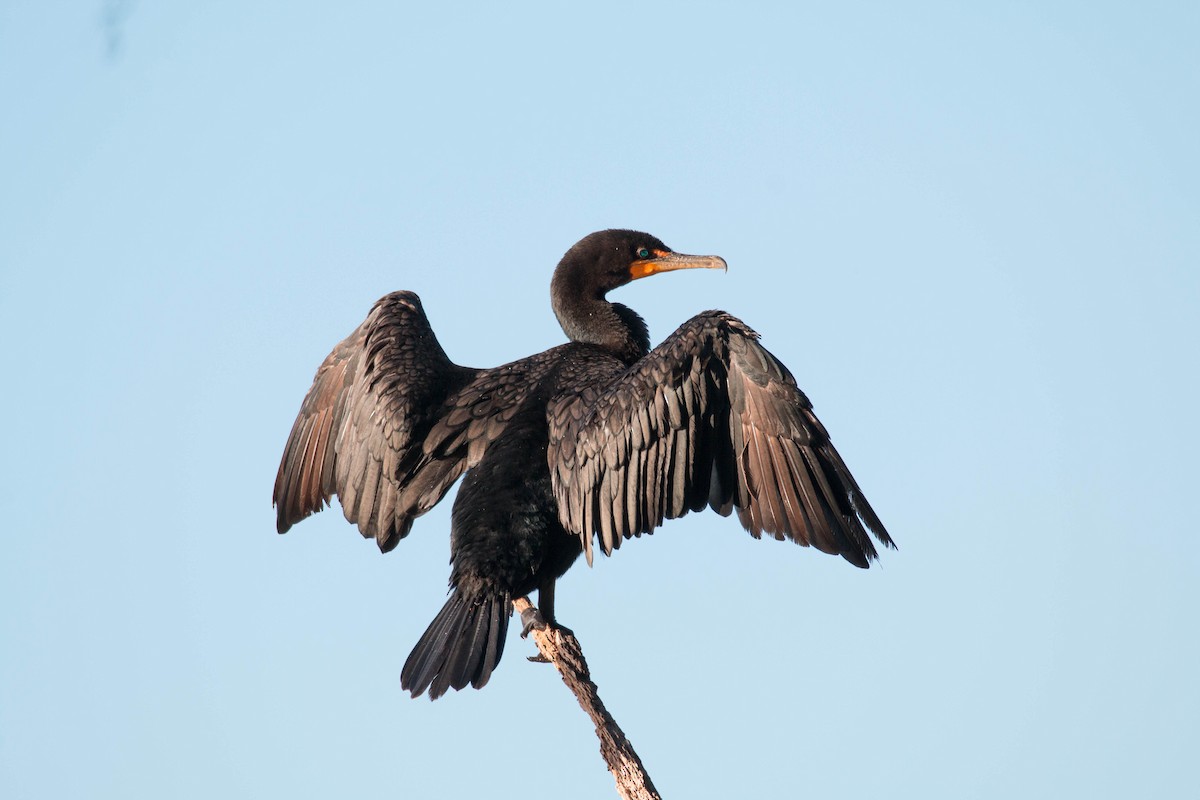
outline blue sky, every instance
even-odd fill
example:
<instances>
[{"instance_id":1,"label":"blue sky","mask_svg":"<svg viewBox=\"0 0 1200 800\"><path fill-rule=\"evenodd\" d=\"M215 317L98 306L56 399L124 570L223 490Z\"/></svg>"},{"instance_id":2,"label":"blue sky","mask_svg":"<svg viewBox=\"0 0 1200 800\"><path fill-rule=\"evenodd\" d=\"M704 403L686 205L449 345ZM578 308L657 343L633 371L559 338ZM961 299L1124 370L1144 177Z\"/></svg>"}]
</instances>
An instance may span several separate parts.
<instances>
[{"instance_id":1,"label":"blue sky","mask_svg":"<svg viewBox=\"0 0 1200 800\"><path fill-rule=\"evenodd\" d=\"M1193 3L821 4L491 4L451 10L380 3L13 3L0 5L0 332L8 349L0 408L8 421L0 566L0 797L519 796L553 784L577 799L614 797L589 724L556 676L515 635L489 686L428 703L400 692L400 665L446 596L449 502L427 515L395 552L383 557L332 509L276 537L269 499L279 454L317 364L387 290L417 290L445 349L459 364L500 365L563 340L548 304L549 273L564 250L589 231L614 226L647 229L680 251L722 254L730 271L670 274L623 289L617 297L646 316L656 342L697 311L719 306L747 320L792 370L900 547L869 572L788 544L752 541L733 521L708 514L680 520L559 582L558 616L579 634L603 695L666 797L1184 797L1197 788L1189 763L1200 737L1195 529L1200 221L1200 13Z\"/></svg>"}]
</instances>

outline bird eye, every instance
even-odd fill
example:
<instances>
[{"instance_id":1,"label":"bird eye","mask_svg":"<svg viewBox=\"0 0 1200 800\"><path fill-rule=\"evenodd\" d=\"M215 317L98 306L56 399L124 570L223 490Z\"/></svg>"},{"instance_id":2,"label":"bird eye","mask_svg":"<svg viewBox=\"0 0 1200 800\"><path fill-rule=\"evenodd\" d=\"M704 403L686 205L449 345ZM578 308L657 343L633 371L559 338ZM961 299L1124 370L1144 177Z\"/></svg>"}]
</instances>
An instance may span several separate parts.
<instances>
[{"instance_id":1,"label":"bird eye","mask_svg":"<svg viewBox=\"0 0 1200 800\"><path fill-rule=\"evenodd\" d=\"M637 254L638 258L644 259L649 257L650 253L649 249L645 247L642 247L637 250Z\"/></svg>"}]
</instances>

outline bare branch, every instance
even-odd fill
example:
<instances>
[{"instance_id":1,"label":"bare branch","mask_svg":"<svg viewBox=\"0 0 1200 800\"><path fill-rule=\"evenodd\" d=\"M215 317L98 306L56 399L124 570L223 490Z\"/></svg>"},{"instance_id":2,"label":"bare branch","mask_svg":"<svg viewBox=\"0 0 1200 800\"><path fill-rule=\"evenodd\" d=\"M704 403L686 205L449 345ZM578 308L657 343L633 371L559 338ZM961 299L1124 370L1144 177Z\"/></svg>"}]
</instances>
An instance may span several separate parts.
<instances>
[{"instance_id":1,"label":"bare branch","mask_svg":"<svg viewBox=\"0 0 1200 800\"><path fill-rule=\"evenodd\" d=\"M564 682L575 695L580 705L593 721L600 744L601 754L615 779L618 792L626 800L661 800L641 761L623 732L599 698L597 687L591 679L588 667L578 640L570 630L553 626L543 630L533 630L532 635L542 656L553 664L559 672ZM520 598L512 602L515 610L519 613L533 607L528 598Z\"/></svg>"}]
</instances>

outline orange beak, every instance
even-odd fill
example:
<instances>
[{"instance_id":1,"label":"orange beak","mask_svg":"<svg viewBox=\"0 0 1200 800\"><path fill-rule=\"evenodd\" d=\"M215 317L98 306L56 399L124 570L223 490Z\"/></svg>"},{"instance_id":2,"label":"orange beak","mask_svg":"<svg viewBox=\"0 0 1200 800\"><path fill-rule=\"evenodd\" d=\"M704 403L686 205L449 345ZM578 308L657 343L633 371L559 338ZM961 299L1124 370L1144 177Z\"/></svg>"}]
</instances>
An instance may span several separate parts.
<instances>
[{"instance_id":1,"label":"orange beak","mask_svg":"<svg viewBox=\"0 0 1200 800\"><path fill-rule=\"evenodd\" d=\"M630 269L631 279L635 280L662 272L684 269L694 269L699 268L727 270L727 264L722 257L709 255L703 256L681 254L669 251L655 250L651 258L642 259L632 262Z\"/></svg>"}]
</instances>

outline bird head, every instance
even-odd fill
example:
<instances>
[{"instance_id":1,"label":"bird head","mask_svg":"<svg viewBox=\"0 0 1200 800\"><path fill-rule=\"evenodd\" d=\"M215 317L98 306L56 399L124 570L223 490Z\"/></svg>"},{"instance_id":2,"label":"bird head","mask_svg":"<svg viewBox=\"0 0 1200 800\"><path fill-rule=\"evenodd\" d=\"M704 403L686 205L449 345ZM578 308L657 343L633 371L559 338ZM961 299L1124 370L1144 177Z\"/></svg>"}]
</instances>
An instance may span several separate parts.
<instances>
[{"instance_id":1,"label":"bird head","mask_svg":"<svg viewBox=\"0 0 1200 800\"><path fill-rule=\"evenodd\" d=\"M571 340L599 345L631 364L649 351L649 334L644 320L627 306L606 300L607 293L634 280L661 272L689 268L726 268L726 262L718 256L693 256L676 253L655 236L631 230L610 229L587 235L566 252L555 271L551 286L552 307L564 331Z\"/></svg>"},{"instance_id":2,"label":"bird head","mask_svg":"<svg viewBox=\"0 0 1200 800\"><path fill-rule=\"evenodd\" d=\"M718 256L693 256L674 252L655 236L638 231L619 229L610 229L590 234L579 241L567 251L555 271L554 284L560 284L563 290L579 296L597 299L602 298L610 291L638 279L662 272L694 268L714 268L727 269L726 261Z\"/></svg>"}]
</instances>

